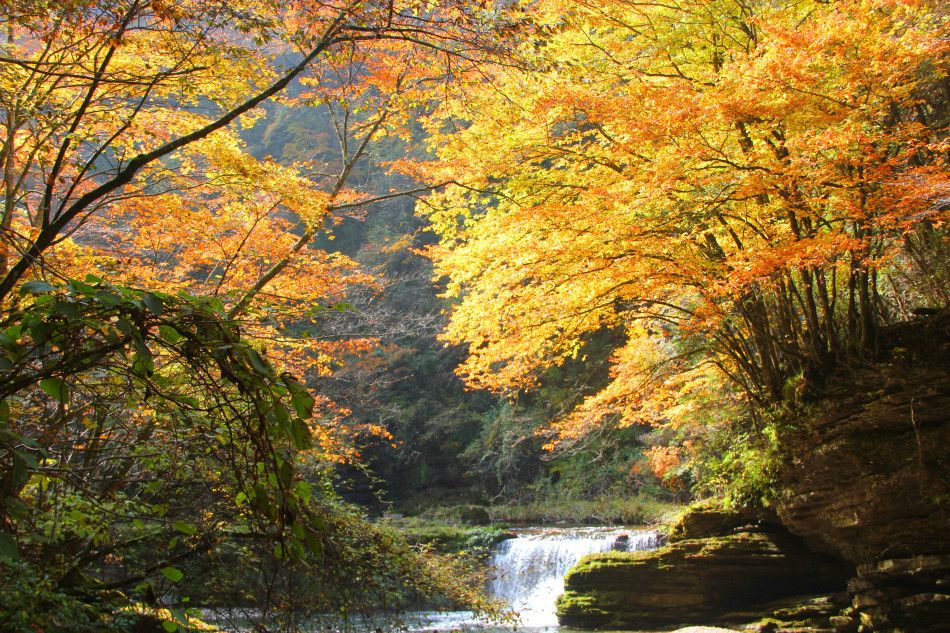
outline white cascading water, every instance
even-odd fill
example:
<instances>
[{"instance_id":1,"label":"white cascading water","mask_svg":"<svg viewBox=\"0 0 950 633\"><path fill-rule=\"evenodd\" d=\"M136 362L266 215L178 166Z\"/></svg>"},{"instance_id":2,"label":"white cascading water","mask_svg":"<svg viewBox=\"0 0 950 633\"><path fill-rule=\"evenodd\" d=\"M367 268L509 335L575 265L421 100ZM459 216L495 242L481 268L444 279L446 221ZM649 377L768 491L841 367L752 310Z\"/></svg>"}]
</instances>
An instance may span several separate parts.
<instances>
[{"instance_id":1,"label":"white cascading water","mask_svg":"<svg viewBox=\"0 0 950 633\"><path fill-rule=\"evenodd\" d=\"M489 591L495 596L505 599L513 610L519 613L522 626L543 628L556 625L555 600L564 590L563 576L586 554L615 550L630 551L653 549L660 545L661 536L655 531L608 528L547 529L528 529L519 531L518 536L501 542L493 549L492 562L497 572L489 585Z\"/></svg>"}]
</instances>

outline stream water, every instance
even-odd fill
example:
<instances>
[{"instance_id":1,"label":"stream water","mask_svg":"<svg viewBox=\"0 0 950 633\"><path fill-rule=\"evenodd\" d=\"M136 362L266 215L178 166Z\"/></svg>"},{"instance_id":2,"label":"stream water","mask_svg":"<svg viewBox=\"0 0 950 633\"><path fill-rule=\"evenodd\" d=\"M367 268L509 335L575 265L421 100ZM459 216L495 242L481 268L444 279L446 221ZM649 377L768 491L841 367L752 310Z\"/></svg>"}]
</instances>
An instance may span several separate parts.
<instances>
[{"instance_id":1,"label":"stream water","mask_svg":"<svg viewBox=\"0 0 950 633\"><path fill-rule=\"evenodd\" d=\"M520 616L523 625L539 627L557 626L554 601L564 589L563 577L584 555L613 550L633 551L657 548L661 537L653 531L606 528L586 528L558 529L544 528L523 530L514 538L503 541L493 550L492 563L497 573L489 588L491 594L505 599Z\"/></svg>"},{"instance_id":2,"label":"stream water","mask_svg":"<svg viewBox=\"0 0 950 633\"><path fill-rule=\"evenodd\" d=\"M488 587L491 595L504 599L519 616L519 630L535 632L558 631L555 602L564 589L564 575L586 554L613 550L630 551L653 549L660 545L661 537L656 531L597 527L581 528L532 528L516 530L517 537L502 541L493 548L491 562L496 572ZM488 631L465 612L417 614L419 620L409 626L411 631L446 631L464 629Z\"/></svg>"},{"instance_id":3,"label":"stream water","mask_svg":"<svg viewBox=\"0 0 950 633\"><path fill-rule=\"evenodd\" d=\"M491 595L503 599L518 616L517 631L528 633L571 633L559 628L555 611L555 601L564 589L564 575L586 554L613 550L630 551L653 549L661 545L661 537L656 531L605 527L585 527L581 528L527 528L515 530L516 536L498 543L492 550L490 561L495 571L487 589ZM480 622L469 612L416 612L401 615L395 623L386 617L349 625L344 630L428 632L470 631L474 633L512 632L512 625L500 628ZM336 626L324 620L316 620L310 630L322 632L336 630ZM210 618L224 624L223 614L209 613Z\"/></svg>"}]
</instances>

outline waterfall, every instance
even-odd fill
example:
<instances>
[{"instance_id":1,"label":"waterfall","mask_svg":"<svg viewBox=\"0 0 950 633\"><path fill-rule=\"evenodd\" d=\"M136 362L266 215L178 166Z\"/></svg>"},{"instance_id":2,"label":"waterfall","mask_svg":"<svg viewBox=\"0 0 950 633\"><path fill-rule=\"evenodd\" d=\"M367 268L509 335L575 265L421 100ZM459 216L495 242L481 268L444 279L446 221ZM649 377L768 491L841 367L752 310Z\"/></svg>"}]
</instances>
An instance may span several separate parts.
<instances>
[{"instance_id":1,"label":"waterfall","mask_svg":"<svg viewBox=\"0 0 950 633\"><path fill-rule=\"evenodd\" d=\"M490 594L506 600L513 610L519 613L522 624L531 627L556 626L555 601L564 588L563 577L585 554L614 550L633 551L657 548L662 537L655 531L594 528L553 529L527 529L519 531L518 536L501 542L493 549L492 560L496 573L489 585Z\"/></svg>"}]
</instances>

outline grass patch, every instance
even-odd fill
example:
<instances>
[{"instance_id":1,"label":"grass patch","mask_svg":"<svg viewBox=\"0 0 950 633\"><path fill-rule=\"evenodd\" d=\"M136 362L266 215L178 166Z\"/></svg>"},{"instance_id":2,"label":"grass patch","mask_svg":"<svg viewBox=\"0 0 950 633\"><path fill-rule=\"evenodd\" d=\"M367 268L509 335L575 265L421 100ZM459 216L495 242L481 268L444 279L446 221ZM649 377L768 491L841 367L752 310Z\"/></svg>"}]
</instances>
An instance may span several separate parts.
<instances>
[{"instance_id":1,"label":"grass patch","mask_svg":"<svg viewBox=\"0 0 950 633\"><path fill-rule=\"evenodd\" d=\"M526 503L489 506L488 511L493 521L522 525L533 524L608 525L654 525L668 521L681 510L681 506L644 495L628 497L603 497L591 499L564 499L540 500Z\"/></svg>"},{"instance_id":2,"label":"grass patch","mask_svg":"<svg viewBox=\"0 0 950 633\"><path fill-rule=\"evenodd\" d=\"M500 541L513 536L504 525L472 526L445 523L440 521L417 517L385 518L381 523L391 527L401 533L410 544L430 547L439 553L456 553L461 552L486 553L491 546Z\"/></svg>"}]
</instances>

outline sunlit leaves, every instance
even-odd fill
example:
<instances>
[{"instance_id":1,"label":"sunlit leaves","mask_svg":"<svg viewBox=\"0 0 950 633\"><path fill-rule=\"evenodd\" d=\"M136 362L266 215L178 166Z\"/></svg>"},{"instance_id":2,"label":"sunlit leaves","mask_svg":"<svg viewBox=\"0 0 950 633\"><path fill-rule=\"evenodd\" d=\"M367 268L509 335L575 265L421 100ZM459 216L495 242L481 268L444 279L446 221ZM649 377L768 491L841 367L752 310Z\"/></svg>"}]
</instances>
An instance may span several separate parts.
<instances>
[{"instance_id":1,"label":"sunlit leaves","mask_svg":"<svg viewBox=\"0 0 950 633\"><path fill-rule=\"evenodd\" d=\"M180 570L174 567L166 567L162 569L162 575L168 580L173 583L176 583L180 581L184 578L184 573Z\"/></svg>"},{"instance_id":2,"label":"sunlit leaves","mask_svg":"<svg viewBox=\"0 0 950 633\"><path fill-rule=\"evenodd\" d=\"M365 157L365 145L381 134L405 134L424 82L451 79L457 58L468 68L500 44L488 20L498 13L459 0L383 3L277 3L237 0L66 2L7 2L0 9L4 30L0 76L0 215L0 389L3 421L0 446L12 458L2 474L0 521L56 563L42 568L52 584L87 583L76 592L94 594L101 578L132 593L154 590L154 583L187 581L177 563L205 553L234 529L293 563L334 553L325 496L300 478L303 464L319 480L330 462L345 459L343 408L308 392L307 378L330 373L344 355L368 349L370 341L322 341L296 333L313 324L323 306L339 304L350 285L372 280L341 254L311 248L313 239L359 207L368 194L349 188L349 173ZM250 154L240 134L267 113L259 107L297 79L309 76L312 103L336 107L346 120L337 137L338 160L308 149L293 163ZM163 624L168 631L186 628L187 617L176 611Z\"/></svg>"},{"instance_id":3,"label":"sunlit leaves","mask_svg":"<svg viewBox=\"0 0 950 633\"><path fill-rule=\"evenodd\" d=\"M946 15L928 1L769 2L573 3L552 0L536 4L539 31L523 48L527 70L499 67L484 82L474 82L426 123L438 161L400 166L417 177L461 183L427 198L423 209L443 239L429 251L454 303L445 340L467 345L469 353L459 370L472 386L514 391L535 386L541 371L576 355L586 335L607 328L627 334L614 357L613 383L554 425L562 438L573 439L604 421L678 423L696 416L676 403L687 400L700 383L715 384L711 364L755 405L782 399L786 382L795 375L829 372L841 358L870 353L876 323L904 314L908 292L918 301L949 301L947 293L926 286L928 277L946 278L945 248L917 246L918 235L945 226L947 209L933 196L946 185L946 97L936 94L947 73ZM915 278L915 285L887 282L895 275Z\"/></svg>"}]
</instances>

